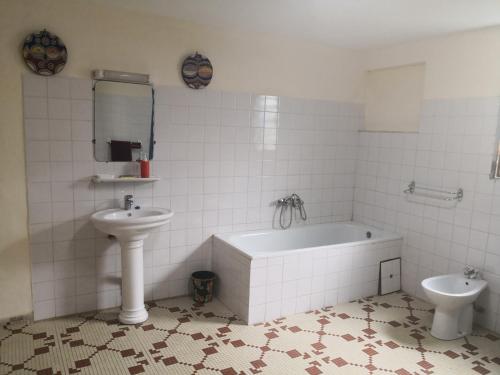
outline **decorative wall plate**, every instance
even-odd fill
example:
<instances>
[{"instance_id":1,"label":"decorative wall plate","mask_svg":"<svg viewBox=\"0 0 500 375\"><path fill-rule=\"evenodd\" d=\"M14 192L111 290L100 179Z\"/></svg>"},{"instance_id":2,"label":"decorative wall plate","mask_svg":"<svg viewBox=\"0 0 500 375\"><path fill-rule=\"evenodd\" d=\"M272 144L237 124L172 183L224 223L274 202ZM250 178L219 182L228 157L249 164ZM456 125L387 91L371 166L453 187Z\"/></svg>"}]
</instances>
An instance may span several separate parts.
<instances>
[{"instance_id":1,"label":"decorative wall plate","mask_svg":"<svg viewBox=\"0 0 500 375\"><path fill-rule=\"evenodd\" d=\"M182 77L184 81L190 88L194 89L198 89L206 87L211 81L213 74L213 69L211 63L208 58L196 52L196 53L187 57L184 61L182 65Z\"/></svg>"},{"instance_id":2,"label":"decorative wall plate","mask_svg":"<svg viewBox=\"0 0 500 375\"><path fill-rule=\"evenodd\" d=\"M28 67L37 74L45 76L50 76L58 73L63 70L67 60L67 50L64 44L60 38L44 29L44 30L30 34L25 39L23 49L23 57Z\"/></svg>"}]
</instances>

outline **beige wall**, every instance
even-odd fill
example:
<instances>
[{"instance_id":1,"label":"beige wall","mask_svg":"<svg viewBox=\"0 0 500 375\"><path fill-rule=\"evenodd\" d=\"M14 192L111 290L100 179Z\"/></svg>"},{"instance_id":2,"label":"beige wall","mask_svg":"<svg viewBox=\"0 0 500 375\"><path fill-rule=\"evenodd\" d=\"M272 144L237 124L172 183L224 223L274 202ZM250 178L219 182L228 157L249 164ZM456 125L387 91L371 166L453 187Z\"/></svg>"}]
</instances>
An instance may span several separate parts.
<instances>
[{"instance_id":1,"label":"beige wall","mask_svg":"<svg viewBox=\"0 0 500 375\"><path fill-rule=\"evenodd\" d=\"M500 26L476 31L457 34L418 42L408 43L396 46L366 51L364 58L366 70L378 69L424 62L426 65L424 95L424 99L441 98L456 98L496 96L500 95Z\"/></svg>"},{"instance_id":2,"label":"beige wall","mask_svg":"<svg viewBox=\"0 0 500 375\"><path fill-rule=\"evenodd\" d=\"M359 53L292 39L278 38L263 34L250 34L211 29L182 22L94 5L85 0L0 0L0 48L2 52L0 67L0 141L4 164L0 170L0 207L10 216L0 215L0 318L29 313L31 309L30 266L27 238L27 226L21 94L21 74L27 71L19 53L22 40L28 33L45 27L59 35L69 48L69 62L62 74L89 78L91 69L98 68L149 73L156 84L182 85L179 78L179 64L181 57L196 50L209 56L214 66L214 78L210 88L326 99L349 100L359 97L362 78Z\"/></svg>"}]
</instances>

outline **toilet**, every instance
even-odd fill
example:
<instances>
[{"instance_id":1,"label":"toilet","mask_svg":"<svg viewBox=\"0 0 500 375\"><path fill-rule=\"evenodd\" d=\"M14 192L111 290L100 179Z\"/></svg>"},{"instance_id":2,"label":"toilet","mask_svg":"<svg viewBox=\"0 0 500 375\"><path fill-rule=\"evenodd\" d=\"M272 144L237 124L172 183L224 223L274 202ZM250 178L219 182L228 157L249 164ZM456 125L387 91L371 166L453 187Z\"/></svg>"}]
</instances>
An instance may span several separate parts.
<instances>
[{"instance_id":1,"label":"toilet","mask_svg":"<svg viewBox=\"0 0 500 375\"><path fill-rule=\"evenodd\" d=\"M473 309L473 303L478 297L481 292L487 285L486 280L474 279L470 279L461 274L449 274L428 278L422 281L422 286L429 300L436 305L435 310L434 318L431 331L431 335L439 339L446 340L453 340L472 333Z\"/></svg>"}]
</instances>

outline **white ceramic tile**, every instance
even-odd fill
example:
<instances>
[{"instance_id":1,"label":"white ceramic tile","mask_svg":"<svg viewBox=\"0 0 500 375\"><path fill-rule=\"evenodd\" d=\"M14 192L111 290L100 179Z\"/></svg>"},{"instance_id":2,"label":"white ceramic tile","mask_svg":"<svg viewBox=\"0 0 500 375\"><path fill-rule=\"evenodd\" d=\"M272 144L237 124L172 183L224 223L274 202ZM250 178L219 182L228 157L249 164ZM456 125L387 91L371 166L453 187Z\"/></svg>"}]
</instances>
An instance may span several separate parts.
<instances>
[{"instance_id":1,"label":"white ceramic tile","mask_svg":"<svg viewBox=\"0 0 500 375\"><path fill-rule=\"evenodd\" d=\"M71 100L71 119L79 121L91 121L93 115L92 106L92 102L89 100Z\"/></svg>"},{"instance_id":2,"label":"white ceramic tile","mask_svg":"<svg viewBox=\"0 0 500 375\"><path fill-rule=\"evenodd\" d=\"M54 282L52 281L46 281L48 282L44 282L34 283L32 289L33 296L33 300L35 303L38 302L42 301L53 300L55 296L54 293Z\"/></svg>"},{"instance_id":3,"label":"white ceramic tile","mask_svg":"<svg viewBox=\"0 0 500 375\"><path fill-rule=\"evenodd\" d=\"M31 244L30 248L31 252L31 260L33 264L38 263L48 263L53 261L53 250L51 242L45 242L43 243L35 243Z\"/></svg>"},{"instance_id":4,"label":"white ceramic tile","mask_svg":"<svg viewBox=\"0 0 500 375\"><path fill-rule=\"evenodd\" d=\"M94 167L94 163L91 161L75 161L72 163L73 175L73 180L81 182L87 182L88 185L93 187L93 184L91 184L89 177L90 176L94 175L95 170Z\"/></svg>"},{"instance_id":5,"label":"white ceramic tile","mask_svg":"<svg viewBox=\"0 0 500 375\"><path fill-rule=\"evenodd\" d=\"M51 195L50 184L46 182L37 182L28 184L28 202L32 203L51 202Z\"/></svg>"},{"instance_id":6,"label":"white ceramic tile","mask_svg":"<svg viewBox=\"0 0 500 375\"><path fill-rule=\"evenodd\" d=\"M66 78L52 77L47 80L48 87L48 91L47 93L49 98L69 98L70 94L70 80Z\"/></svg>"},{"instance_id":7,"label":"white ceramic tile","mask_svg":"<svg viewBox=\"0 0 500 375\"><path fill-rule=\"evenodd\" d=\"M265 319L267 321L273 320L279 318L281 313L281 301L274 301L276 302L271 302L266 304L266 308Z\"/></svg>"},{"instance_id":8,"label":"white ceramic tile","mask_svg":"<svg viewBox=\"0 0 500 375\"><path fill-rule=\"evenodd\" d=\"M71 124L70 120L66 119L50 119L49 122L49 126L50 140L59 141L67 141L71 140Z\"/></svg>"},{"instance_id":9,"label":"white ceramic tile","mask_svg":"<svg viewBox=\"0 0 500 375\"><path fill-rule=\"evenodd\" d=\"M29 220L30 224L47 223L52 221L51 216L52 218L52 209L51 204L47 202L48 203L32 203L28 205L29 215Z\"/></svg>"},{"instance_id":10,"label":"white ceramic tile","mask_svg":"<svg viewBox=\"0 0 500 375\"><path fill-rule=\"evenodd\" d=\"M61 316L70 315L76 313L76 301L75 297L66 297L68 298L64 298L56 299L55 302L56 306L55 307L55 316Z\"/></svg>"},{"instance_id":11,"label":"white ceramic tile","mask_svg":"<svg viewBox=\"0 0 500 375\"><path fill-rule=\"evenodd\" d=\"M73 168L71 162L50 162L50 168L49 173L47 177L52 181L73 181Z\"/></svg>"},{"instance_id":12,"label":"white ceramic tile","mask_svg":"<svg viewBox=\"0 0 500 375\"><path fill-rule=\"evenodd\" d=\"M92 100L92 80L88 79L76 79L74 78L69 80L70 82L70 95L71 99L83 99Z\"/></svg>"},{"instance_id":13,"label":"white ceramic tile","mask_svg":"<svg viewBox=\"0 0 500 375\"><path fill-rule=\"evenodd\" d=\"M71 138L72 140L81 141L91 141L93 136L93 131L92 122L90 121L72 121L71 126Z\"/></svg>"},{"instance_id":14,"label":"white ceramic tile","mask_svg":"<svg viewBox=\"0 0 500 375\"><path fill-rule=\"evenodd\" d=\"M71 142L67 141L50 141L50 160L54 162L71 161L73 158L72 151Z\"/></svg>"},{"instance_id":15,"label":"white ceramic tile","mask_svg":"<svg viewBox=\"0 0 500 375\"><path fill-rule=\"evenodd\" d=\"M26 153L28 162L41 162L50 160L49 147L49 142L45 141L27 141L26 146Z\"/></svg>"},{"instance_id":16,"label":"white ceramic tile","mask_svg":"<svg viewBox=\"0 0 500 375\"><path fill-rule=\"evenodd\" d=\"M44 243L52 242L52 228L51 224L46 223L44 224L34 224L29 226L29 230L30 242L31 244Z\"/></svg>"},{"instance_id":17,"label":"white ceramic tile","mask_svg":"<svg viewBox=\"0 0 500 375\"><path fill-rule=\"evenodd\" d=\"M91 311L96 310L97 306L97 295L94 293L89 294L79 295L77 299L76 300L76 311L79 312Z\"/></svg>"},{"instance_id":18,"label":"white ceramic tile","mask_svg":"<svg viewBox=\"0 0 500 375\"><path fill-rule=\"evenodd\" d=\"M49 119L71 119L71 101L68 99L64 99L48 98L48 115Z\"/></svg>"},{"instance_id":19,"label":"white ceramic tile","mask_svg":"<svg viewBox=\"0 0 500 375\"><path fill-rule=\"evenodd\" d=\"M64 279L64 281L55 283L55 290L54 294L56 299L67 298L75 295L76 291L76 279L74 278L66 278L68 279Z\"/></svg>"},{"instance_id":20,"label":"white ceramic tile","mask_svg":"<svg viewBox=\"0 0 500 375\"><path fill-rule=\"evenodd\" d=\"M47 96L47 78L38 76L34 74L24 74L23 77L23 95L26 97L43 97Z\"/></svg>"},{"instance_id":21,"label":"white ceramic tile","mask_svg":"<svg viewBox=\"0 0 500 375\"><path fill-rule=\"evenodd\" d=\"M73 203L72 201L70 202L56 202L52 203L52 220L58 222L62 222L66 221L71 220L74 218L73 207Z\"/></svg>"},{"instance_id":22,"label":"white ceramic tile","mask_svg":"<svg viewBox=\"0 0 500 375\"><path fill-rule=\"evenodd\" d=\"M49 281L53 280L53 271L54 267L52 262L46 262L42 263L36 263L32 265L32 282L35 283Z\"/></svg>"},{"instance_id":23,"label":"white ceramic tile","mask_svg":"<svg viewBox=\"0 0 500 375\"><path fill-rule=\"evenodd\" d=\"M95 293L97 290L97 280L95 276L93 275L89 275L91 276L80 276L76 278L76 294L79 295L83 295Z\"/></svg>"},{"instance_id":24,"label":"white ceramic tile","mask_svg":"<svg viewBox=\"0 0 500 375\"><path fill-rule=\"evenodd\" d=\"M97 309L105 309L110 308L116 306L120 304L120 297L117 291L107 291L106 292L102 292L97 294L97 299L96 303Z\"/></svg>"},{"instance_id":25,"label":"white ceramic tile","mask_svg":"<svg viewBox=\"0 0 500 375\"><path fill-rule=\"evenodd\" d=\"M93 159L93 148L91 143L89 142L72 142L72 144L73 160L78 161L92 161Z\"/></svg>"},{"instance_id":26,"label":"white ceramic tile","mask_svg":"<svg viewBox=\"0 0 500 375\"><path fill-rule=\"evenodd\" d=\"M73 182L51 182L51 194L53 202L73 202L74 198L73 197Z\"/></svg>"},{"instance_id":27,"label":"white ceramic tile","mask_svg":"<svg viewBox=\"0 0 500 375\"><path fill-rule=\"evenodd\" d=\"M45 141L49 139L49 130L48 121L45 119L25 119L25 136L27 140L40 141Z\"/></svg>"},{"instance_id":28,"label":"white ceramic tile","mask_svg":"<svg viewBox=\"0 0 500 375\"><path fill-rule=\"evenodd\" d=\"M53 249L54 261L72 260L75 256L73 242L71 241L60 241L58 242L54 242L53 245Z\"/></svg>"},{"instance_id":29,"label":"white ceramic tile","mask_svg":"<svg viewBox=\"0 0 500 375\"><path fill-rule=\"evenodd\" d=\"M46 162L28 162L27 165L27 176L28 182L44 182L50 180L50 163Z\"/></svg>"},{"instance_id":30,"label":"white ceramic tile","mask_svg":"<svg viewBox=\"0 0 500 375\"><path fill-rule=\"evenodd\" d=\"M55 280L61 280L71 278L75 276L75 261L73 260L63 260L61 261L55 261L54 264L54 276L53 276ZM61 282L65 282L63 281L58 281Z\"/></svg>"},{"instance_id":31,"label":"white ceramic tile","mask_svg":"<svg viewBox=\"0 0 500 375\"><path fill-rule=\"evenodd\" d=\"M40 320L52 318L55 316L55 300L47 300L45 301L35 302L34 305L34 319L36 320Z\"/></svg>"}]
</instances>

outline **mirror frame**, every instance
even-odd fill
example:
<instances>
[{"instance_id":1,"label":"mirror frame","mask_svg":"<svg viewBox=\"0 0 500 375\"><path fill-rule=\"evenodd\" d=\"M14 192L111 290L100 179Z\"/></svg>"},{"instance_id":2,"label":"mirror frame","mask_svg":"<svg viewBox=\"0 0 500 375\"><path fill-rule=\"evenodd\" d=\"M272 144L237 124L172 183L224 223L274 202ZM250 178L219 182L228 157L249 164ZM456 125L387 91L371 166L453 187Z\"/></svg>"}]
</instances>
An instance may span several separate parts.
<instances>
[{"instance_id":1,"label":"mirror frame","mask_svg":"<svg viewBox=\"0 0 500 375\"><path fill-rule=\"evenodd\" d=\"M500 177L500 141L496 141L497 149L491 164L490 179L499 179Z\"/></svg>"}]
</instances>

